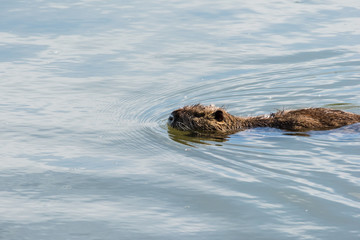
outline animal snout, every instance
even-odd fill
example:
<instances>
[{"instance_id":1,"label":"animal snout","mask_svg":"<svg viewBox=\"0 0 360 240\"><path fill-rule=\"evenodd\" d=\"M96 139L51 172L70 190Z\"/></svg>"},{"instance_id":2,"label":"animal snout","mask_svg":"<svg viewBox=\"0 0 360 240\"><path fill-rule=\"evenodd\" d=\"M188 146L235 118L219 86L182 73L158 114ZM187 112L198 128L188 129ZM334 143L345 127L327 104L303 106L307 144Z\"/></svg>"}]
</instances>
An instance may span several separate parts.
<instances>
[{"instance_id":1,"label":"animal snout","mask_svg":"<svg viewBox=\"0 0 360 240\"><path fill-rule=\"evenodd\" d=\"M168 119L168 122L171 123L174 121L174 116L171 114Z\"/></svg>"},{"instance_id":2,"label":"animal snout","mask_svg":"<svg viewBox=\"0 0 360 240\"><path fill-rule=\"evenodd\" d=\"M172 124L178 119L179 115L176 111L175 111L171 113L168 119L168 123L171 124Z\"/></svg>"}]
</instances>

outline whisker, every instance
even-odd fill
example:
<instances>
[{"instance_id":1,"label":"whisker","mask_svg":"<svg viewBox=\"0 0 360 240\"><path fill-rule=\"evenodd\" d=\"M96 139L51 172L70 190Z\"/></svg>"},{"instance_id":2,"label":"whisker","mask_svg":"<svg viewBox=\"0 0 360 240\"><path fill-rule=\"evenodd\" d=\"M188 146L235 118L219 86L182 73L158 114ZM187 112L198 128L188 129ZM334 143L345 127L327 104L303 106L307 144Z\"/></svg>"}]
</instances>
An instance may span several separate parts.
<instances>
[{"instance_id":1,"label":"whisker","mask_svg":"<svg viewBox=\"0 0 360 240\"><path fill-rule=\"evenodd\" d=\"M177 127L182 130L187 131L192 129L188 127L188 126L181 122L177 122Z\"/></svg>"}]
</instances>

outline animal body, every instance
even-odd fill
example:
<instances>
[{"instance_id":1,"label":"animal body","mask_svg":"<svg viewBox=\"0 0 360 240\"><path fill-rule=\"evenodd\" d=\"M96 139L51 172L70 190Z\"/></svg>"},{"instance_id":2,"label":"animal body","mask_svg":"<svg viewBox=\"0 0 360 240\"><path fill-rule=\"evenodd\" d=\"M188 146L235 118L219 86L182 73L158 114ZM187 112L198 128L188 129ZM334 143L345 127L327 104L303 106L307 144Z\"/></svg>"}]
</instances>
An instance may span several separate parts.
<instances>
[{"instance_id":1,"label":"animal body","mask_svg":"<svg viewBox=\"0 0 360 240\"><path fill-rule=\"evenodd\" d=\"M360 122L360 115L339 110L335 110L326 108L308 108L295 110L279 111L273 114L250 117L245 117L233 116L224 109L213 105L207 106L197 104L183 107L172 112L168 119L168 125L173 128L184 131L188 131L203 134L230 134L250 128L267 127L276 128L291 131L302 132L312 130L328 130Z\"/></svg>"}]
</instances>

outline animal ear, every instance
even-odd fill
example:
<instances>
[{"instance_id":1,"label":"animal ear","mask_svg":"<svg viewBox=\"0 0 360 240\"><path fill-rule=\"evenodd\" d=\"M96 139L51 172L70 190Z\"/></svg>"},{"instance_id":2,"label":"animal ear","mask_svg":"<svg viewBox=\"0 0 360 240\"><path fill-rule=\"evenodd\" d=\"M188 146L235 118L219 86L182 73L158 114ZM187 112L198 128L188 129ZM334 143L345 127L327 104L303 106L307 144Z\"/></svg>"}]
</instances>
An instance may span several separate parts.
<instances>
[{"instance_id":1,"label":"animal ear","mask_svg":"<svg viewBox=\"0 0 360 240\"><path fill-rule=\"evenodd\" d=\"M217 110L214 114L215 120L216 120L220 122L224 120L224 118L223 111L221 110Z\"/></svg>"}]
</instances>

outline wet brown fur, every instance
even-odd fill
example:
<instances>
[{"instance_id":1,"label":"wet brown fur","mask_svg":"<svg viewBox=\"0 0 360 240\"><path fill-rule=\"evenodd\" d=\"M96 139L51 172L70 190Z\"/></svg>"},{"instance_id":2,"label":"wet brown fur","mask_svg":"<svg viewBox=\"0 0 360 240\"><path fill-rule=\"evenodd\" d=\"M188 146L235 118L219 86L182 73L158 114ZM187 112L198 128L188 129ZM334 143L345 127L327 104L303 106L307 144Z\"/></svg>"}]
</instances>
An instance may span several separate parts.
<instances>
[{"instance_id":1,"label":"wet brown fur","mask_svg":"<svg viewBox=\"0 0 360 240\"><path fill-rule=\"evenodd\" d=\"M310 108L295 110L281 111L268 115L264 115L252 117L238 117L230 114L222 108L216 107L212 105L208 106L198 104L196 105L187 106L173 111L168 120L168 125L179 130L201 133L216 133L229 134L251 128L262 127L269 127L292 131L302 132L312 130L328 130L360 122L360 115L339 110L335 110L324 108Z\"/></svg>"}]
</instances>

